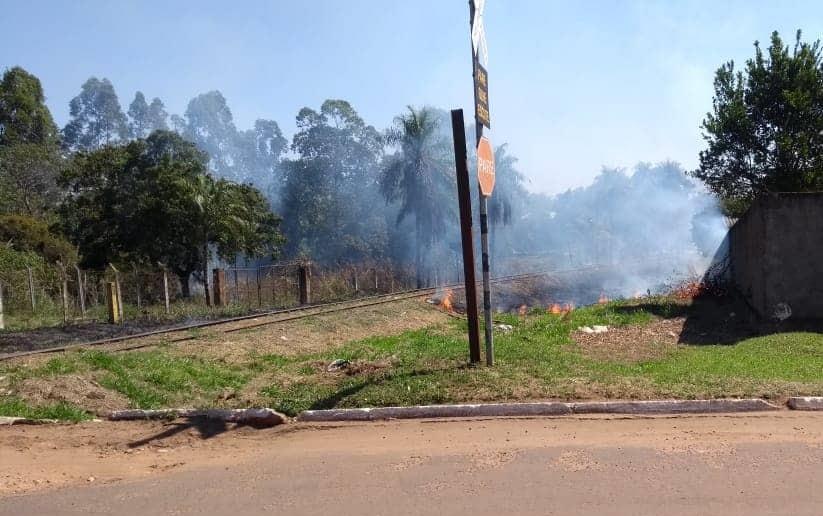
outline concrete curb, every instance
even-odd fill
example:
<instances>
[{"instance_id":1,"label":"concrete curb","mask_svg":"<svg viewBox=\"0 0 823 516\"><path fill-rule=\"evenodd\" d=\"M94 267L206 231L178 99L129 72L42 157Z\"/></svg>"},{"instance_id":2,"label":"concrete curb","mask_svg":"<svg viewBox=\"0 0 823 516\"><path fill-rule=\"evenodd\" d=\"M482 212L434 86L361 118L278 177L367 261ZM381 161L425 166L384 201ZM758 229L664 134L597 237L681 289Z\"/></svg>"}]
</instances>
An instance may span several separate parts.
<instances>
[{"instance_id":1,"label":"concrete curb","mask_svg":"<svg viewBox=\"0 0 823 516\"><path fill-rule=\"evenodd\" d=\"M418 419L474 417L499 417L558 416L580 414L617 414L640 415L730 413L780 410L782 408L761 399L716 399L712 400L666 400L642 401L566 402L509 403L416 406L317 410L302 411L296 419L302 422L367 421L394 419Z\"/></svg>"},{"instance_id":2,"label":"concrete curb","mask_svg":"<svg viewBox=\"0 0 823 516\"><path fill-rule=\"evenodd\" d=\"M812 411L819 411L823 410L823 397L792 397L787 400L787 405L791 410Z\"/></svg>"},{"instance_id":3,"label":"concrete curb","mask_svg":"<svg viewBox=\"0 0 823 516\"><path fill-rule=\"evenodd\" d=\"M266 408L232 409L200 409L182 408L180 409L143 410L126 410L114 411L107 415L107 419L113 421L125 421L159 419L191 418L200 417L244 424L260 427L268 427L283 424L289 421L287 417L272 409Z\"/></svg>"},{"instance_id":4,"label":"concrete curb","mask_svg":"<svg viewBox=\"0 0 823 516\"><path fill-rule=\"evenodd\" d=\"M33 419L21 417L0 417L0 426L23 425L31 425L50 424L59 422L58 420L50 419Z\"/></svg>"}]
</instances>

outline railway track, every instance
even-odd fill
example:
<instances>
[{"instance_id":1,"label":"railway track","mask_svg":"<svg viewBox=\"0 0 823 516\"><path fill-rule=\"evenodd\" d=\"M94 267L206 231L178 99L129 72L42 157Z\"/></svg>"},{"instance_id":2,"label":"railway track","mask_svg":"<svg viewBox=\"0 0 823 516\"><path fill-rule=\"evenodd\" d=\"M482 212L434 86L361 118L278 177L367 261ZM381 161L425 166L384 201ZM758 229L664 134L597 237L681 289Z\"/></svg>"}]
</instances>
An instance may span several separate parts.
<instances>
[{"instance_id":1,"label":"railway track","mask_svg":"<svg viewBox=\"0 0 823 516\"><path fill-rule=\"evenodd\" d=\"M225 334L285 322L308 317L372 306L419 297L428 296L442 289L460 290L464 288L464 284L450 284L442 286L408 290L389 294L384 294L349 300L274 310L247 315L176 326L144 332L84 342L10 353L0 355L0 361L41 354L64 352L75 349L107 345L161 336L169 336L162 341L173 343L182 342L196 338L187 332L191 330L210 327L229 326L221 330ZM491 280L492 283L508 282L533 278L566 271L542 271L532 273L498 277ZM158 345L157 341L133 343L111 349L111 351L125 351ZM185 335L176 336L172 334L186 332Z\"/></svg>"}]
</instances>

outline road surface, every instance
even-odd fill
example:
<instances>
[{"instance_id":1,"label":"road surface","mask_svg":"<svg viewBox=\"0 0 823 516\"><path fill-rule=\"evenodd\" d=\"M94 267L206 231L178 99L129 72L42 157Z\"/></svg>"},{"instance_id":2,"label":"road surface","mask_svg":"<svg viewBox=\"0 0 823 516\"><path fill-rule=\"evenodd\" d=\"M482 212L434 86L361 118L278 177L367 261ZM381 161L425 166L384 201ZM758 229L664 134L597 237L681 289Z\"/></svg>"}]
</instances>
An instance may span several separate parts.
<instances>
[{"instance_id":1,"label":"road surface","mask_svg":"<svg viewBox=\"0 0 823 516\"><path fill-rule=\"evenodd\" d=\"M320 514L347 515L456 514L495 515L507 514L724 515L820 515L823 511L823 414L787 412L768 414L639 418L589 417L398 422L280 427L272 430L159 423L86 423L74 426L0 427L0 515L191 515Z\"/></svg>"}]
</instances>

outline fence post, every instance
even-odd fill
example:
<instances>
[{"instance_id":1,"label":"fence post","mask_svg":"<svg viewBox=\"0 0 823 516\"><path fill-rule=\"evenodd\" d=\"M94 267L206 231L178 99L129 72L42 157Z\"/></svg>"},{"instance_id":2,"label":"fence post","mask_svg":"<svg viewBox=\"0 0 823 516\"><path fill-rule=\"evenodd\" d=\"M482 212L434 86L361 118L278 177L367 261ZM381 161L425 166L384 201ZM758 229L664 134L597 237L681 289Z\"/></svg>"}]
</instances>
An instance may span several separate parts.
<instances>
[{"instance_id":1,"label":"fence post","mask_svg":"<svg viewBox=\"0 0 823 516\"><path fill-rule=\"evenodd\" d=\"M378 271L376 266L373 270L374 274L374 288L376 292L377 292L379 288L378 281Z\"/></svg>"},{"instance_id":2,"label":"fence post","mask_svg":"<svg viewBox=\"0 0 823 516\"><path fill-rule=\"evenodd\" d=\"M106 296L109 321L112 324L119 324L122 320L119 308L120 304L118 298L118 290L115 282L105 282L106 290Z\"/></svg>"},{"instance_id":3,"label":"fence post","mask_svg":"<svg viewBox=\"0 0 823 516\"><path fill-rule=\"evenodd\" d=\"M305 263L301 263L299 269L298 277L299 295L299 301L301 305L311 304L311 294L310 279L311 275L310 270L310 262Z\"/></svg>"},{"instance_id":4,"label":"fence post","mask_svg":"<svg viewBox=\"0 0 823 516\"><path fill-rule=\"evenodd\" d=\"M165 311L168 316L170 313L170 303L168 281L168 276L167 269L163 267L163 285L164 291Z\"/></svg>"},{"instance_id":5,"label":"fence post","mask_svg":"<svg viewBox=\"0 0 823 516\"><path fill-rule=\"evenodd\" d=\"M61 262L58 261L57 264L60 269L61 288L61 292L63 315L63 323L67 325L69 318L68 295L68 283L65 265Z\"/></svg>"},{"instance_id":6,"label":"fence post","mask_svg":"<svg viewBox=\"0 0 823 516\"><path fill-rule=\"evenodd\" d=\"M121 321L124 319L124 315L122 293L120 279L120 274L118 269L112 264L109 264L115 274L116 300L117 300L119 316L117 320Z\"/></svg>"},{"instance_id":7,"label":"fence post","mask_svg":"<svg viewBox=\"0 0 823 516\"><path fill-rule=\"evenodd\" d=\"M262 294L261 277L260 268L259 265L256 269L257 292L258 300L258 306L262 308Z\"/></svg>"},{"instance_id":8,"label":"fence post","mask_svg":"<svg viewBox=\"0 0 823 516\"><path fill-rule=\"evenodd\" d=\"M136 291L136 298L137 308L140 309L141 307L141 289L139 273L136 264L132 264Z\"/></svg>"},{"instance_id":9,"label":"fence post","mask_svg":"<svg viewBox=\"0 0 823 516\"><path fill-rule=\"evenodd\" d=\"M214 306L219 307L228 305L225 270L221 268L215 268L213 271L213 280Z\"/></svg>"},{"instance_id":10,"label":"fence post","mask_svg":"<svg viewBox=\"0 0 823 516\"><path fill-rule=\"evenodd\" d=\"M33 275L31 267L27 267L28 281L29 290L30 296L30 304L32 312L34 312L36 308L36 303L35 296Z\"/></svg>"},{"instance_id":11,"label":"fence post","mask_svg":"<svg viewBox=\"0 0 823 516\"><path fill-rule=\"evenodd\" d=\"M85 288L82 275L79 266L75 264L74 267L76 271L77 280L78 286L78 290L79 304L81 312L81 315L84 319L86 315L85 296Z\"/></svg>"},{"instance_id":12,"label":"fence post","mask_svg":"<svg viewBox=\"0 0 823 516\"><path fill-rule=\"evenodd\" d=\"M1 282L0 284L0 330L4 330L5 328L4 316L3 301L3 286Z\"/></svg>"},{"instance_id":13,"label":"fence post","mask_svg":"<svg viewBox=\"0 0 823 516\"><path fill-rule=\"evenodd\" d=\"M356 265L353 269L353 278L354 288L355 294L359 293L359 288L358 279L357 268Z\"/></svg>"}]
</instances>

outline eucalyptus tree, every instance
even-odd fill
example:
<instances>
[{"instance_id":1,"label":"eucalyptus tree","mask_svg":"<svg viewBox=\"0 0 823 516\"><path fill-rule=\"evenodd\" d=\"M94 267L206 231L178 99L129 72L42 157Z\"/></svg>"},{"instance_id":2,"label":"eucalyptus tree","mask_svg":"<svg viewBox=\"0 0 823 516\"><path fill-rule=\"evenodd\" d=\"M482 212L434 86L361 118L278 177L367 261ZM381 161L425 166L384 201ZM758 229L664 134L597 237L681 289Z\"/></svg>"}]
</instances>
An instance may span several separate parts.
<instances>
[{"instance_id":1,"label":"eucalyptus tree","mask_svg":"<svg viewBox=\"0 0 823 516\"><path fill-rule=\"evenodd\" d=\"M94 150L106 145L114 144L128 140L129 135L127 118L122 109L112 83L107 78L101 80L91 76L82 86L80 94L70 101L70 120L63 129L63 142L66 148L72 151L85 150Z\"/></svg>"}]
</instances>

